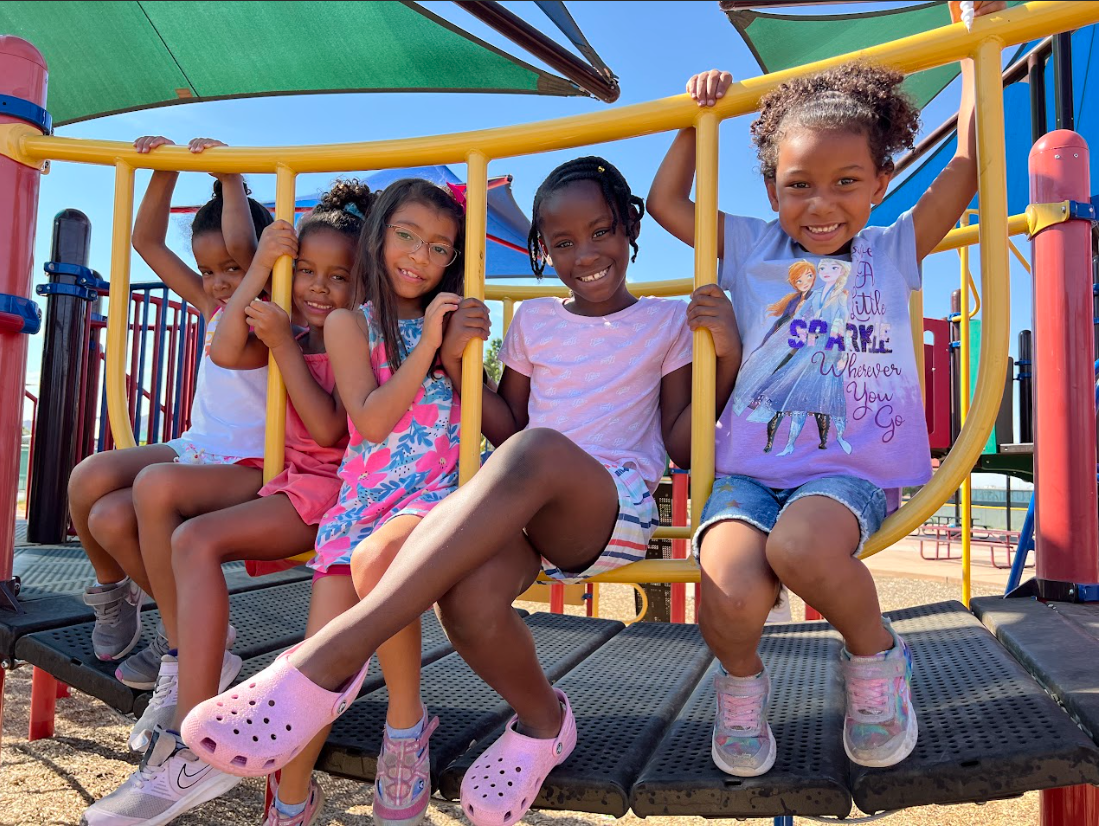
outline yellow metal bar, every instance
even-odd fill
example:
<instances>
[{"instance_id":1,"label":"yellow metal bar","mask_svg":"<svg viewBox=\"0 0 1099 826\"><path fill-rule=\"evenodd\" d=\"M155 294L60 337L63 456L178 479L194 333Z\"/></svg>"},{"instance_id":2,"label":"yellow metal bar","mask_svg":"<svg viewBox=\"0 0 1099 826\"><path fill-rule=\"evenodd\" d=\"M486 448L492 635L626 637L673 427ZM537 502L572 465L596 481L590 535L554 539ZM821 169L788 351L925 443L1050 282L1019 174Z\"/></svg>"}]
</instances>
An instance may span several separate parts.
<instances>
[{"instance_id":1,"label":"yellow metal bar","mask_svg":"<svg viewBox=\"0 0 1099 826\"><path fill-rule=\"evenodd\" d=\"M184 147L162 147L156 152L139 155L128 143L26 135L18 139L20 153L34 160L59 160L113 165L118 158L137 168L206 172L273 173L283 163L301 174L341 171L349 169L378 169L464 162L471 147L491 159L560 150L684 128L693 124L698 114L698 105L686 95L543 122L439 136L345 144L290 147L220 147L195 155ZM891 65L908 74L958 60L971 52L974 38L995 36L1004 47L1099 23L1099 4L1082 2L1029 2L999 14L978 18L970 35L962 24L954 24L848 54L735 83L712 110L720 120L754 111L761 96L793 77L840 65L857 58Z\"/></svg>"},{"instance_id":2,"label":"yellow metal bar","mask_svg":"<svg viewBox=\"0 0 1099 826\"><path fill-rule=\"evenodd\" d=\"M922 397L926 397L925 374L924 326L923 321L923 293L919 289L910 293L909 308L913 342L918 376Z\"/></svg>"},{"instance_id":3,"label":"yellow metal bar","mask_svg":"<svg viewBox=\"0 0 1099 826\"><path fill-rule=\"evenodd\" d=\"M692 533L697 530L701 511L712 490L715 468L715 449L716 361L713 339L708 330L700 329L693 332L693 347L690 494L694 506L691 510ZM698 115L696 126L696 186L694 280L695 288L716 283L717 267L717 226L718 150L719 120L713 111L704 111Z\"/></svg>"},{"instance_id":4,"label":"yellow metal bar","mask_svg":"<svg viewBox=\"0 0 1099 826\"><path fill-rule=\"evenodd\" d=\"M283 471L284 463L286 396L285 384L273 354L269 358L269 363L263 479L269 482ZM294 222L296 172L288 166L279 165L276 175L276 219ZM272 275L272 300L290 315L292 299L293 260L288 254L276 259Z\"/></svg>"},{"instance_id":5,"label":"yellow metal bar","mask_svg":"<svg viewBox=\"0 0 1099 826\"><path fill-rule=\"evenodd\" d=\"M976 287L969 263L968 246L959 247L959 257L962 261L962 278L967 280L968 290L962 290L972 297L974 306L968 310L968 316L971 320L979 314L981 306L980 294ZM970 225L970 216L979 216L979 210L966 209L960 219L961 229ZM959 306L968 307L968 300Z\"/></svg>"},{"instance_id":6,"label":"yellow metal bar","mask_svg":"<svg viewBox=\"0 0 1099 826\"><path fill-rule=\"evenodd\" d=\"M473 150L466 158L467 173L465 244L465 296L483 300L485 296L485 270L487 210L487 156ZM474 338L467 346L464 353L461 392L461 419L459 465L459 485L468 482L480 466L482 397L483 341Z\"/></svg>"},{"instance_id":7,"label":"yellow metal bar","mask_svg":"<svg viewBox=\"0 0 1099 826\"><path fill-rule=\"evenodd\" d=\"M970 414L951 451L930 482L921 489L904 508L888 518L879 532L871 538L861 556L865 557L884 549L908 535L938 509L960 485L977 461L994 423L1002 396L1008 355L1010 286L1007 252L1007 219L1006 176L1001 68L1001 42L990 38L979 45L974 57L977 88L979 199L983 219L978 225L980 234L981 284L985 313L980 350L980 365Z\"/></svg>"},{"instance_id":8,"label":"yellow metal bar","mask_svg":"<svg viewBox=\"0 0 1099 826\"><path fill-rule=\"evenodd\" d=\"M109 300L105 378L108 415L113 438L117 448L136 447L136 441L130 424L126 393L125 366L130 288L130 267L131 223L133 219L134 168L119 160L115 165L115 186L112 240L111 279L112 296Z\"/></svg>"},{"instance_id":9,"label":"yellow metal bar","mask_svg":"<svg viewBox=\"0 0 1099 826\"><path fill-rule=\"evenodd\" d=\"M506 334L512 322L516 304L515 300L509 298L503 300L503 333Z\"/></svg>"},{"instance_id":10,"label":"yellow metal bar","mask_svg":"<svg viewBox=\"0 0 1099 826\"><path fill-rule=\"evenodd\" d=\"M958 318L960 333L959 378L959 424L964 427L969 411L971 387L970 366L971 339L970 288L973 279L969 264L969 246L959 248L961 286ZM962 553L962 602L968 606L971 593L971 555L972 495L971 474L967 472L961 487ZM971 210L966 210L960 220L962 226L968 225Z\"/></svg>"},{"instance_id":11,"label":"yellow metal bar","mask_svg":"<svg viewBox=\"0 0 1099 826\"><path fill-rule=\"evenodd\" d=\"M1009 240L1009 246L1010 250L1028 274L1032 274L1031 266L1025 257L1014 243Z\"/></svg>"}]
</instances>

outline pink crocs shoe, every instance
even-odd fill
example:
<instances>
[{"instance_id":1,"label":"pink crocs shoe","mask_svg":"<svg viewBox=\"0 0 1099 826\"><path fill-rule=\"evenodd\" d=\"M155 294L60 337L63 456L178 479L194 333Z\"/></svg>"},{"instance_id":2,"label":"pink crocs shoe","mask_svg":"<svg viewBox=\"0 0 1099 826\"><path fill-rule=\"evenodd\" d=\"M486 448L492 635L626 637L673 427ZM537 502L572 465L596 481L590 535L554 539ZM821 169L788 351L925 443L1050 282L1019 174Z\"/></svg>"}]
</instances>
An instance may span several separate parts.
<instances>
[{"instance_id":1,"label":"pink crocs shoe","mask_svg":"<svg viewBox=\"0 0 1099 826\"><path fill-rule=\"evenodd\" d=\"M368 670L367 662L342 691L332 692L318 686L289 664L289 655L299 646L295 646L278 656L272 664L252 678L195 707L184 720L181 735L192 750L208 763L228 773L244 776L261 776L283 768L322 729L343 713L355 699Z\"/></svg>"},{"instance_id":2,"label":"pink crocs shoe","mask_svg":"<svg viewBox=\"0 0 1099 826\"><path fill-rule=\"evenodd\" d=\"M525 815L535 800L546 778L552 769L566 760L576 746L576 724L567 696L560 689L554 689L563 708L563 718L560 732L555 739L537 739L528 737L516 731L517 715L510 719L502 736L479 757L464 775L460 794L462 809L475 826L511 826Z\"/></svg>"}]
</instances>

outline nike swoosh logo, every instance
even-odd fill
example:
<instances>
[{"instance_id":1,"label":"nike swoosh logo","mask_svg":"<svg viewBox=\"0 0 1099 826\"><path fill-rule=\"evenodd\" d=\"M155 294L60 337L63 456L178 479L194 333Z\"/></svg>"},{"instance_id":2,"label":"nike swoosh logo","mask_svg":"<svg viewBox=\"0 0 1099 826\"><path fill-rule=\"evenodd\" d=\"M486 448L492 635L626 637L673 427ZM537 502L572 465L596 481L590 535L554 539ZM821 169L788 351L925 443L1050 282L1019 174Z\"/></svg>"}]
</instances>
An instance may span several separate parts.
<instances>
[{"instance_id":1,"label":"nike swoosh logo","mask_svg":"<svg viewBox=\"0 0 1099 826\"><path fill-rule=\"evenodd\" d=\"M183 790L187 790L193 787L202 780L212 767L204 765L194 774L189 773L186 766L181 767L177 780L177 787Z\"/></svg>"}]
</instances>

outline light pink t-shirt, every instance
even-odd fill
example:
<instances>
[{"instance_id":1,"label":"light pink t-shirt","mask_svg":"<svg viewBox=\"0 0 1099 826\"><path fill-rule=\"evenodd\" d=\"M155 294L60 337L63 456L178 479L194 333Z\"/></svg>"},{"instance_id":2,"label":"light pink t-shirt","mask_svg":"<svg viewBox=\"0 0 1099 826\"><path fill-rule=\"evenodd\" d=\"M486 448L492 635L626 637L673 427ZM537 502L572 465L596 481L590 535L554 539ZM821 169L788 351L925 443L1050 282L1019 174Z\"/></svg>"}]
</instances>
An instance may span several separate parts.
<instances>
[{"instance_id":1,"label":"light pink t-shirt","mask_svg":"<svg viewBox=\"0 0 1099 826\"><path fill-rule=\"evenodd\" d=\"M545 427L559 431L605 465L635 467L653 491L666 467L666 452L661 437L659 407L661 378L692 362L692 337L686 322L686 303L647 296L624 310L605 317L590 317L571 314L559 298L540 298L522 302L505 337L499 356L505 366L531 378L528 428Z\"/></svg>"}]
</instances>

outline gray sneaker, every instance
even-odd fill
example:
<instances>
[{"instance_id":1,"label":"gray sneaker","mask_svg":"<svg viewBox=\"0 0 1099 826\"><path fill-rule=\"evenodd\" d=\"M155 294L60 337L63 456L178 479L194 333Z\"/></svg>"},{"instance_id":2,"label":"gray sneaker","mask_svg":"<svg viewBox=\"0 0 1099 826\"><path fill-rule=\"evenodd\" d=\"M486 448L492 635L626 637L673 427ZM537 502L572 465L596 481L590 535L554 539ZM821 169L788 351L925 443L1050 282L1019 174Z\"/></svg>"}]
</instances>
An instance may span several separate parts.
<instances>
[{"instance_id":1,"label":"gray sneaker","mask_svg":"<svg viewBox=\"0 0 1099 826\"><path fill-rule=\"evenodd\" d=\"M155 638L152 643L144 649L121 663L115 672L116 678L126 686L139 690L153 690L156 686L162 658L169 652L170 648L163 623L158 621ZM236 630L230 623L227 630L226 649L231 648L236 638Z\"/></svg>"},{"instance_id":2,"label":"gray sneaker","mask_svg":"<svg viewBox=\"0 0 1099 826\"><path fill-rule=\"evenodd\" d=\"M716 765L727 774L740 777L756 777L770 770L776 759L776 742L766 717L770 696L770 680L765 668L758 676L746 678L717 674L714 679L717 704L717 711L712 740L712 757Z\"/></svg>"},{"instance_id":3,"label":"gray sneaker","mask_svg":"<svg viewBox=\"0 0 1099 826\"><path fill-rule=\"evenodd\" d=\"M128 742L130 749L136 752L143 752L149 745L153 731L158 726L166 730L173 730L178 702L178 662L176 657L164 654L153 694L145 710L133 728ZM218 693L225 690L241 670L242 662L240 657L227 650L224 653L218 689Z\"/></svg>"},{"instance_id":4,"label":"gray sneaker","mask_svg":"<svg viewBox=\"0 0 1099 826\"><path fill-rule=\"evenodd\" d=\"M84 602L92 608L95 614L95 623L92 633L93 650L97 658L104 661L120 659L132 650L139 640L141 633L140 613L144 596L137 584L127 577L120 582L108 585L97 585L85 589Z\"/></svg>"}]
</instances>

